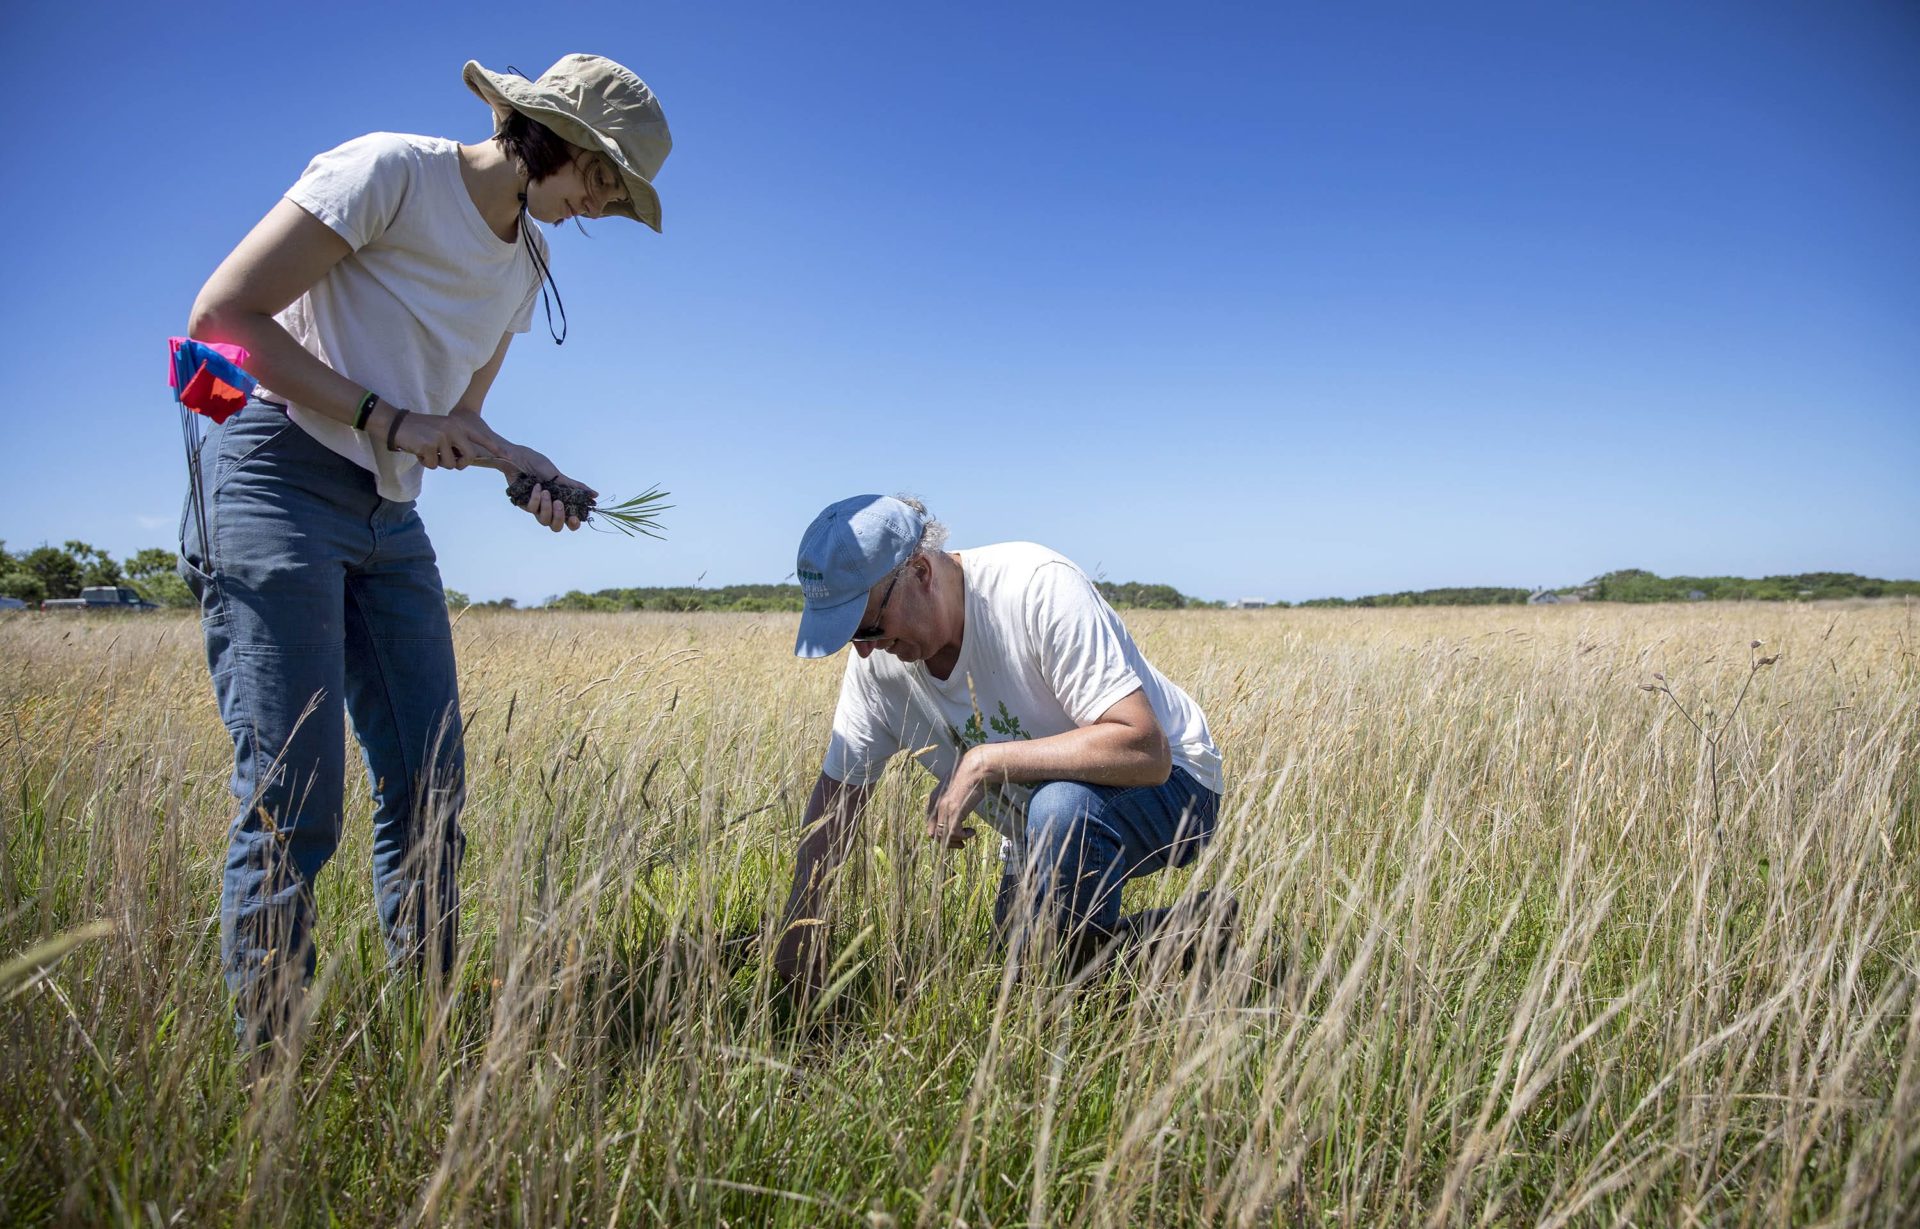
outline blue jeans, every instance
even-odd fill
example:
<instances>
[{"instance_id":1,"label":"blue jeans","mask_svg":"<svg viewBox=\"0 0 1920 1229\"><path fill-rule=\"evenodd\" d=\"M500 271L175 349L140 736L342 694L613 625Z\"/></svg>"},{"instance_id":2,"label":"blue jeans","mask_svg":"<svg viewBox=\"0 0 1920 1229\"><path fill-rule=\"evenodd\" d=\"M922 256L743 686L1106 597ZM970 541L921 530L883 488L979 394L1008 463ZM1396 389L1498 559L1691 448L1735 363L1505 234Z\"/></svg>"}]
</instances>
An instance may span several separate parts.
<instances>
[{"instance_id":1,"label":"blue jeans","mask_svg":"<svg viewBox=\"0 0 1920 1229\"><path fill-rule=\"evenodd\" d=\"M230 826L220 914L224 971L245 1033L257 1041L274 1034L313 972L313 882L340 838L345 772L343 702L363 751L373 794L373 882L389 955L395 963L451 968L458 907L456 873L464 848L457 817L464 795L463 745L449 620L434 554L414 505L380 498L372 474L319 444L275 407L251 400L202 444L206 542L190 505L183 517L180 571L200 600L207 657L220 715L235 747L231 790L241 805Z\"/></svg>"},{"instance_id":2,"label":"blue jeans","mask_svg":"<svg viewBox=\"0 0 1920 1229\"><path fill-rule=\"evenodd\" d=\"M1027 806L1025 840L1012 842L994 908L996 933L1020 945L1008 928L1024 919L1053 925L1061 936L1070 959L1078 959L1125 928L1120 915L1122 885L1128 880L1192 862L1213 836L1220 798L1176 765L1167 781L1158 786L1121 788L1064 780L1036 785Z\"/></svg>"}]
</instances>

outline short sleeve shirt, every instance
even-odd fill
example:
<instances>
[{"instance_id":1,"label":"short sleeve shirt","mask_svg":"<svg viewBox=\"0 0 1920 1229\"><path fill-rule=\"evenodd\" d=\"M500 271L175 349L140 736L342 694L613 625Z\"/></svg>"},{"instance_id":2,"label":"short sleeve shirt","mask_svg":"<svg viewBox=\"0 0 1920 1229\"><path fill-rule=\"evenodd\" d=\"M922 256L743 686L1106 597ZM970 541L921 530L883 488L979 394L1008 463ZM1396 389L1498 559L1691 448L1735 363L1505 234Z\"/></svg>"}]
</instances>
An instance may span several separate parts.
<instances>
[{"instance_id":1,"label":"short sleeve shirt","mask_svg":"<svg viewBox=\"0 0 1920 1229\"><path fill-rule=\"evenodd\" d=\"M862 785L876 781L891 756L906 751L944 781L964 752L979 743L1052 736L1093 723L1124 697L1142 690L1168 738L1174 762L1215 793L1224 783L1220 756L1198 704L1145 660L1120 618L1077 565L1049 549L1031 543L1009 543L958 552L965 578L965 627L959 659L947 680L937 679L920 663L904 663L884 652L848 656L823 772L839 781ZM979 807L982 818L1007 835L1019 835L1027 790L1018 786L998 786Z\"/></svg>"},{"instance_id":2,"label":"short sleeve shirt","mask_svg":"<svg viewBox=\"0 0 1920 1229\"><path fill-rule=\"evenodd\" d=\"M380 132L354 139L315 158L285 196L346 240L354 250L276 318L302 347L351 380L410 412L443 415L452 410L478 370L491 359L505 333L527 331L540 281L524 240L503 241L489 228L461 178L457 142L440 138ZM410 454L391 452L351 427L295 403L288 408L291 418L323 445L374 473L381 496L404 501L418 496L421 468ZM545 252L542 236L530 231L528 239Z\"/></svg>"}]
</instances>

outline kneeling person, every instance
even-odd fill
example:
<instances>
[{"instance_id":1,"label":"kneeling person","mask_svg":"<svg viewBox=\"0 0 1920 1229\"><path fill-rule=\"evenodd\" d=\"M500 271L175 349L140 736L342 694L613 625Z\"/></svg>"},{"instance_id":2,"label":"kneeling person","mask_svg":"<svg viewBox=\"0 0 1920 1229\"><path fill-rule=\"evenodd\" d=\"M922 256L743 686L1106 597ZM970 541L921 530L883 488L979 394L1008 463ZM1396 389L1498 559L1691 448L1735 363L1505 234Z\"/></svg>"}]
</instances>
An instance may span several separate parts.
<instances>
[{"instance_id":1,"label":"kneeling person","mask_svg":"<svg viewBox=\"0 0 1920 1229\"><path fill-rule=\"evenodd\" d=\"M1213 834L1222 786L1221 760L1198 704L1145 660L1118 616L1074 563L1039 544L1008 543L954 552L942 550L947 532L917 501L865 494L830 505L807 528L797 556L805 603L795 650L802 657L827 657L851 642L825 763L808 802L775 969L785 981L817 988L827 965L821 899L826 881L852 848L863 808L889 757L907 749L939 778L927 818L929 838L955 849L975 835L967 820L974 813L1003 834L1004 873L995 907L995 925L1018 953L1030 937L1022 925L1052 925L1075 964L1120 932L1141 929L1119 915L1123 881L1191 862Z\"/></svg>"}]
</instances>

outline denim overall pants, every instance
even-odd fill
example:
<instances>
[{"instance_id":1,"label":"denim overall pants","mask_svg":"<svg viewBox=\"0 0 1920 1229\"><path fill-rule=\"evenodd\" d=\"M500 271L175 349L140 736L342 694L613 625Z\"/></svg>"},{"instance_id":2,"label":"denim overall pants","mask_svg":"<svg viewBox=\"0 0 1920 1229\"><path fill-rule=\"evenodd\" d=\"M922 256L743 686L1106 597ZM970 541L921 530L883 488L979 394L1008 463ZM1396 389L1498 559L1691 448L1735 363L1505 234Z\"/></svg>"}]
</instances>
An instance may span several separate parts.
<instances>
[{"instance_id":1,"label":"denim overall pants","mask_svg":"<svg viewBox=\"0 0 1920 1229\"><path fill-rule=\"evenodd\" d=\"M260 1042L280 1032L315 968L313 883L340 839L345 775L345 716L350 716L372 786L372 882L390 960L399 965L451 969L458 911L457 871L465 842L456 820L464 797L462 730L449 619L435 555L413 503L382 499L370 472L319 444L274 404L254 399L204 440L205 541L196 516L183 515L180 571L199 599L208 664L221 718L235 748L231 790L239 805L229 827L220 912L223 968L245 1039Z\"/></svg>"}]
</instances>

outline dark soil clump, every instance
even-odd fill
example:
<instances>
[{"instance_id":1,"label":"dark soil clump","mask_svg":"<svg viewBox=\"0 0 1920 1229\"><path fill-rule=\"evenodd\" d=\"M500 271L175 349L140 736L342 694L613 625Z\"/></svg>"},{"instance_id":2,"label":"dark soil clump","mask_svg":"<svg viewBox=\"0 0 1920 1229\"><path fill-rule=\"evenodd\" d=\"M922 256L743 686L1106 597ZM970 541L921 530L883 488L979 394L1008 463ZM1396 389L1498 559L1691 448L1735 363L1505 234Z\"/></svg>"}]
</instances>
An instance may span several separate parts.
<instances>
[{"instance_id":1,"label":"dark soil clump","mask_svg":"<svg viewBox=\"0 0 1920 1229\"><path fill-rule=\"evenodd\" d=\"M506 493L509 501L523 509L529 504L535 485L544 486L552 497L565 505L568 514L584 524L588 523L596 506L596 493L590 489L557 479L539 480L523 472L509 482Z\"/></svg>"}]
</instances>

